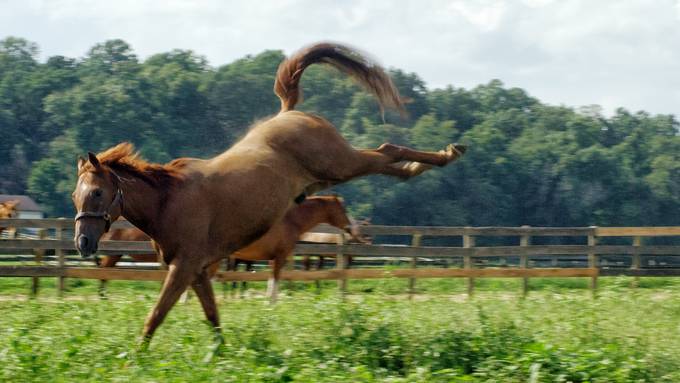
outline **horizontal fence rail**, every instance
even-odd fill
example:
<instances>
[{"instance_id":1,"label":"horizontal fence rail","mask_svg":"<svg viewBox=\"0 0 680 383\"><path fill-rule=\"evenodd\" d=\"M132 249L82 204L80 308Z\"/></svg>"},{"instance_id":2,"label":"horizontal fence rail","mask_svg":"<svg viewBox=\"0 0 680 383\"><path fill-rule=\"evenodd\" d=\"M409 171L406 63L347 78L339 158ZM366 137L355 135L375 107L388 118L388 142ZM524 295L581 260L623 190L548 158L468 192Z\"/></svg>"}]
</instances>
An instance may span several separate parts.
<instances>
[{"instance_id":1,"label":"horizontal fence rail","mask_svg":"<svg viewBox=\"0 0 680 383\"><path fill-rule=\"evenodd\" d=\"M345 291L347 279L404 278L409 279L409 293L414 292L416 278L468 278L468 294L473 294L475 278L523 278L522 293L528 292L529 278L562 277L590 277L591 288L595 291L598 277L620 275L641 276L680 276L680 268L645 268L641 260L653 257L680 257L680 244L661 245L643 244L648 238L669 237L680 237L680 227L441 227L369 225L359 227L362 234L372 236L411 236L410 245L381 244L371 245L344 243L341 230L322 224L312 231L317 233L338 234L338 244L299 242L295 249L294 255L319 255L336 259L336 268L316 271L284 270L281 279L300 281L323 280L337 280L341 290ZM39 277L59 278L59 292L63 291L65 278L159 281L165 277L165 271L146 268L100 268L76 266L71 264L82 260L76 255L73 240L69 238L73 230L73 219L0 219L0 228L31 229L40 233L29 238L0 238L0 262L8 263L22 260L20 265L0 265L0 277L33 277L33 292L37 293ZM99 254L143 254L154 253L149 241L100 241ZM220 271L214 278L219 281L264 281L272 275L269 271L248 272ZM408 267L396 268L346 268L346 258L351 256L364 265L387 260L395 262L408 261ZM486 237L517 237L518 245L476 246L476 239ZM426 246L422 244L423 237L432 238L455 237L462 239L462 246ZM531 244L532 240L543 237L571 238L580 237L585 244ZM607 256L625 258L624 267L611 267L609 262L605 265L600 259ZM600 244L610 237L629 238L630 245ZM567 258L573 264L580 262L581 267L558 267L558 260ZM112 228L134 227L124 220L113 223ZM447 267L456 264L462 267L431 268L436 259ZM26 265L26 252L33 254L33 265ZM550 267L531 267L542 260L548 262ZM428 267L418 267L418 263L428 263ZM54 255L45 255L49 249ZM498 258L495 263L488 260Z\"/></svg>"}]
</instances>

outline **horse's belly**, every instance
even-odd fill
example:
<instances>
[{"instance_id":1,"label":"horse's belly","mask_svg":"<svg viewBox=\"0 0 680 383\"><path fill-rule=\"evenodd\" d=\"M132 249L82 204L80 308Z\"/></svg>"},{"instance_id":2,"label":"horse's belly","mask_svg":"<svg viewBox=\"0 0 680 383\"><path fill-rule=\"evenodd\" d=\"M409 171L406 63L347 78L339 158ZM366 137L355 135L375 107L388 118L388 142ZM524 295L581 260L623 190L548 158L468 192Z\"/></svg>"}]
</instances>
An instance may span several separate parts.
<instances>
[{"instance_id":1,"label":"horse's belly","mask_svg":"<svg viewBox=\"0 0 680 383\"><path fill-rule=\"evenodd\" d=\"M204 170L199 184L191 198L201 205L201 210L208 220L200 219L201 224L208 223L206 240L220 253L230 253L250 244L265 234L274 224L282 219L286 212L310 182L309 178L294 161L270 150L257 150L247 147L240 147L229 151L211 161Z\"/></svg>"}]
</instances>

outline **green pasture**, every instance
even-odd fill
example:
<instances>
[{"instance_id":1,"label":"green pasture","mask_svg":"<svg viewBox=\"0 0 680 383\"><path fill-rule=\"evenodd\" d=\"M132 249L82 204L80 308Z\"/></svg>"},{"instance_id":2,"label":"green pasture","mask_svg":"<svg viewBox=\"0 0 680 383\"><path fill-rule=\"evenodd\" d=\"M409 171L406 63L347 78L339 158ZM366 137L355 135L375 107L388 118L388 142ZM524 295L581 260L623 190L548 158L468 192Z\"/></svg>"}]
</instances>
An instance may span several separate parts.
<instances>
[{"instance_id":1,"label":"green pasture","mask_svg":"<svg viewBox=\"0 0 680 383\"><path fill-rule=\"evenodd\" d=\"M175 382L194 381L272 382L376 382L680 382L680 278L641 279L638 288L630 288L632 278L601 278L596 300L591 297L587 279L531 279L531 292L525 300L519 295L521 279L478 279L474 299L467 300L465 279L417 280L418 293L411 299L405 294L407 280L350 281L345 302L339 300L335 283L325 282L319 292L312 283L284 284L281 302L273 307L262 297L263 283L254 283L242 299L215 283L226 343L214 357L212 335L196 299L176 306L158 332L147 352L136 351L143 321L159 290L156 282L110 282L106 301L97 296L97 281L68 280L65 298L57 298L53 279L43 278L38 298L29 297L30 278L1 278L0 283L0 381L134 381Z\"/></svg>"}]
</instances>

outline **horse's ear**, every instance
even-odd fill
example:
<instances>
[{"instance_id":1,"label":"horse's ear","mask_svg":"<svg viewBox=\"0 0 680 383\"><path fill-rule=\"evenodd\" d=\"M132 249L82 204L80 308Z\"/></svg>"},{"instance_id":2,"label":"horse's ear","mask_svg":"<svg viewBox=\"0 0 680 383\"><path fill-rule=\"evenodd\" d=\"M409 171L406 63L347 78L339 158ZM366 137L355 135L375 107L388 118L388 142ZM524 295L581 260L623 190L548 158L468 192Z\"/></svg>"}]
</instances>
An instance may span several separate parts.
<instances>
[{"instance_id":1,"label":"horse's ear","mask_svg":"<svg viewBox=\"0 0 680 383\"><path fill-rule=\"evenodd\" d=\"M81 168L85 165L86 162L86 159L84 157L80 156L78 156L77 163L77 168L80 172Z\"/></svg>"},{"instance_id":2,"label":"horse's ear","mask_svg":"<svg viewBox=\"0 0 680 383\"><path fill-rule=\"evenodd\" d=\"M91 152L88 152L88 157L89 161L94 167L98 169L101 168L101 165L95 154Z\"/></svg>"},{"instance_id":3,"label":"horse's ear","mask_svg":"<svg viewBox=\"0 0 680 383\"><path fill-rule=\"evenodd\" d=\"M11 209L14 208L20 204L20 200L12 200L4 202L4 204L6 207Z\"/></svg>"}]
</instances>

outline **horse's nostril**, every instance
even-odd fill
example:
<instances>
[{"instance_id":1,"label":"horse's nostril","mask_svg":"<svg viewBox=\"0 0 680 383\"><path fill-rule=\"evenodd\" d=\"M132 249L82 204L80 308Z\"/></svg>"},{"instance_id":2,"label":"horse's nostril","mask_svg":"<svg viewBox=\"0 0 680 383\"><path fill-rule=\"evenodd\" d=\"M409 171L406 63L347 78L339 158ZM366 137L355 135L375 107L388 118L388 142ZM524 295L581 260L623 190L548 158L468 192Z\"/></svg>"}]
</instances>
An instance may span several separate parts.
<instances>
[{"instance_id":1,"label":"horse's nostril","mask_svg":"<svg viewBox=\"0 0 680 383\"><path fill-rule=\"evenodd\" d=\"M78 246L81 251L84 250L86 250L89 242L87 237L84 235L80 235L78 238Z\"/></svg>"}]
</instances>

